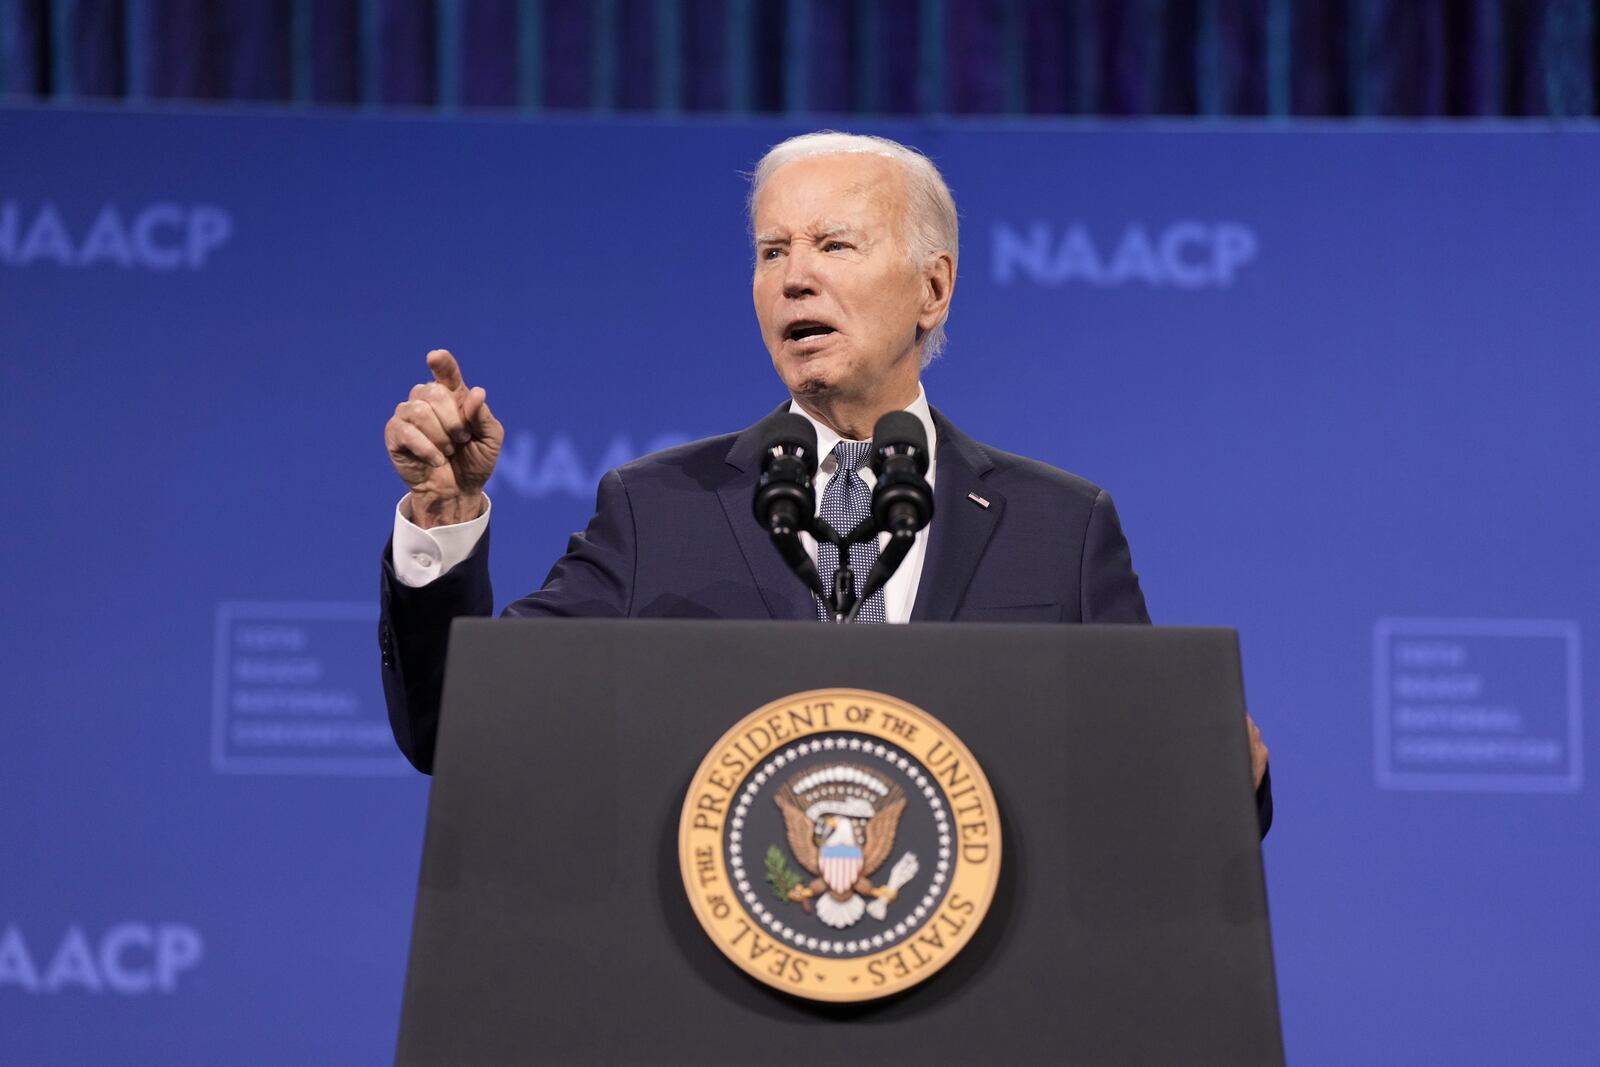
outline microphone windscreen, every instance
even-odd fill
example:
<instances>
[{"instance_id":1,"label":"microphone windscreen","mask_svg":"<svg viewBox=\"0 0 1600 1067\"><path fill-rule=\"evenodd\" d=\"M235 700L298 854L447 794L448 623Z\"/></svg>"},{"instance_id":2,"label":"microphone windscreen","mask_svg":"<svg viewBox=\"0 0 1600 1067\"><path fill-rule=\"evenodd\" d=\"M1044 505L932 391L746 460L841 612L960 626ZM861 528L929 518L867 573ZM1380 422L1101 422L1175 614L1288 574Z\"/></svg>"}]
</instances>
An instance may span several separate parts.
<instances>
[{"instance_id":1,"label":"microphone windscreen","mask_svg":"<svg viewBox=\"0 0 1600 1067\"><path fill-rule=\"evenodd\" d=\"M797 453L813 475L818 467L816 429L811 422L801 415L791 412L780 412L767 417L760 426L760 448L764 456L779 448Z\"/></svg>"},{"instance_id":2,"label":"microphone windscreen","mask_svg":"<svg viewBox=\"0 0 1600 1067\"><path fill-rule=\"evenodd\" d=\"M874 455L881 455L885 450L893 448L897 452L912 451L919 474L925 473L928 466L928 450L926 430L919 418L909 412L901 410L888 413L881 417L875 426L873 444Z\"/></svg>"}]
</instances>

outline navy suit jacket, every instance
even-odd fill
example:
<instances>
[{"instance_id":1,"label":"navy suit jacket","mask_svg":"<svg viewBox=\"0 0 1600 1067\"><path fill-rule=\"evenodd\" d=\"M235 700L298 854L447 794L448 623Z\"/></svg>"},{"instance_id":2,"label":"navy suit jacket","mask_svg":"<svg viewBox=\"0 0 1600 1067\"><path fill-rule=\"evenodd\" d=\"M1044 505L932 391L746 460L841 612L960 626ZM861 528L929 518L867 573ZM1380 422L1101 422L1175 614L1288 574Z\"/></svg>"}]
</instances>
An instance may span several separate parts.
<instances>
[{"instance_id":1,"label":"navy suit jacket","mask_svg":"<svg viewBox=\"0 0 1600 1067\"><path fill-rule=\"evenodd\" d=\"M788 568L750 511L760 468L758 431L754 426L738 434L709 438L647 456L607 473L599 486L596 513L585 530L574 535L542 587L507 606L504 615L522 617L733 618L803 620L816 618L813 596ZM937 438L935 512L911 620L1146 623L1150 622L1125 536L1109 494L1085 480L1042 463L979 445L933 409ZM425 587L409 587L397 581L387 548L384 553L379 636L390 721L400 748L420 771L431 770L449 626L455 616L493 614L487 532L470 557ZM1270 783L1265 781L1258 797L1263 833L1271 818Z\"/></svg>"}]
</instances>

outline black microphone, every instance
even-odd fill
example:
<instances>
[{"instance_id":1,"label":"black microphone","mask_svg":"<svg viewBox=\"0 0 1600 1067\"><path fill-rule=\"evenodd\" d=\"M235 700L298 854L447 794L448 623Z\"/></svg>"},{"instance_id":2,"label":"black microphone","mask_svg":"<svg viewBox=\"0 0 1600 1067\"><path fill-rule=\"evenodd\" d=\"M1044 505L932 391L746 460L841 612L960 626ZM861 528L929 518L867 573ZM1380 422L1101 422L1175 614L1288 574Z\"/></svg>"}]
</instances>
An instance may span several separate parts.
<instances>
[{"instance_id":1,"label":"black microphone","mask_svg":"<svg viewBox=\"0 0 1600 1067\"><path fill-rule=\"evenodd\" d=\"M827 603L828 596L813 561L799 538L801 532L811 530L817 512L813 480L817 469L817 440L814 426L801 415L786 412L771 415L758 426L762 469L752 506L757 520L768 532L774 545L790 568L811 591Z\"/></svg>"},{"instance_id":2,"label":"black microphone","mask_svg":"<svg viewBox=\"0 0 1600 1067\"><path fill-rule=\"evenodd\" d=\"M769 416L759 427L762 471L754 499L754 510L757 521L775 537L792 535L808 529L816 510L813 480L818 466L816 430L808 420L797 414L786 412Z\"/></svg>"},{"instance_id":3,"label":"black microphone","mask_svg":"<svg viewBox=\"0 0 1600 1067\"><path fill-rule=\"evenodd\" d=\"M922 421L909 412L895 410L878 419L874 432L871 468L877 478L872 497L872 514L879 530L898 536L913 534L927 526L933 515L934 507L933 495L925 477L929 464L927 437Z\"/></svg>"},{"instance_id":4,"label":"black microphone","mask_svg":"<svg viewBox=\"0 0 1600 1067\"><path fill-rule=\"evenodd\" d=\"M876 477L870 515L859 532L872 537L886 531L890 536L867 576L859 597L844 618L853 623L862 605L889 581L908 553L918 531L927 526L934 513L933 493L924 476L930 463L925 428L917 417L902 410L880 417L874 431L871 467Z\"/></svg>"}]
</instances>

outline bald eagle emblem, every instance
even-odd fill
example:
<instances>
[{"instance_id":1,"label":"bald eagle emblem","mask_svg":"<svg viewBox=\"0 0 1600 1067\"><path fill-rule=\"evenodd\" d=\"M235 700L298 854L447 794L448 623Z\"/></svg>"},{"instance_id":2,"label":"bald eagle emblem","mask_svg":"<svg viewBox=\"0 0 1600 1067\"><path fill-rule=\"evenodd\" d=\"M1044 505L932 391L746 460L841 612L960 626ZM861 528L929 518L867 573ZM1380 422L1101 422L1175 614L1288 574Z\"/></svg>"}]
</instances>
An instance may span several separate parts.
<instances>
[{"instance_id":1,"label":"bald eagle emblem","mask_svg":"<svg viewBox=\"0 0 1600 1067\"><path fill-rule=\"evenodd\" d=\"M773 795L783 816L789 848L797 864L814 878L790 888L786 898L809 911L814 904L819 921L838 930L852 927L865 913L882 922L898 892L917 873L918 861L912 853L902 854L885 882L875 886L870 880L891 854L899 821L908 801L901 787L872 770L855 764L842 763L811 768L794 776Z\"/></svg>"}]
</instances>

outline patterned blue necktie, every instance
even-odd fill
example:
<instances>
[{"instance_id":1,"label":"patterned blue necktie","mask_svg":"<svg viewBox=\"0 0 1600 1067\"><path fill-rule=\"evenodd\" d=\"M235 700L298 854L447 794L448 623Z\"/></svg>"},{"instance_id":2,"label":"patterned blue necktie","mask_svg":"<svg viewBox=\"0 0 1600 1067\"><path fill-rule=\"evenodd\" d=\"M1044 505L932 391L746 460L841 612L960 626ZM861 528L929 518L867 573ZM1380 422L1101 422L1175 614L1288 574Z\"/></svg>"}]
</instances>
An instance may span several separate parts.
<instances>
[{"instance_id":1,"label":"patterned blue necktie","mask_svg":"<svg viewBox=\"0 0 1600 1067\"><path fill-rule=\"evenodd\" d=\"M870 513L871 489L858 474L858 468L865 462L872 447L872 442L840 440L831 453L839 466L826 486L821 499L820 515L842 535L846 534ZM859 592L879 554L879 541L875 538L867 542L850 546L849 557L855 576L855 588ZM832 544L818 542L817 564L824 586L831 590L834 575L839 565L839 550ZM856 621L863 623L887 623L884 590L880 588L859 610ZM819 620L830 621L830 610L820 599L816 601Z\"/></svg>"}]
</instances>

